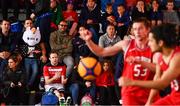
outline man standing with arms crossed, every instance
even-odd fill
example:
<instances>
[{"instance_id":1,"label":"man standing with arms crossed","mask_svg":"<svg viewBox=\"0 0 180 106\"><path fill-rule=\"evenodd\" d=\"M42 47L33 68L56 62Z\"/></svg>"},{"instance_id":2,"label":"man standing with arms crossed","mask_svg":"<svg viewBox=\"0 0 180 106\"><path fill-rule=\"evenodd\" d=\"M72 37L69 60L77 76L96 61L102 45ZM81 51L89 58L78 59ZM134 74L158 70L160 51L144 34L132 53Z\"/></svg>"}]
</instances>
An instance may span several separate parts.
<instances>
[{"instance_id":1,"label":"man standing with arms crossed","mask_svg":"<svg viewBox=\"0 0 180 106\"><path fill-rule=\"evenodd\" d=\"M151 80L153 77L153 71L155 70L155 66L152 62L152 60L151 60L153 55L148 45L148 34L150 30L150 24L148 20L144 18L140 18L134 21L132 26L134 35L135 35L135 39L129 40L125 40L117 42L116 44L110 47L102 48L93 43L91 39L92 35L88 30L84 30L83 33L81 33L82 38L86 41L86 43L92 52L99 56L111 56L118 53L118 52L123 51L124 53L124 67L123 71L122 76L127 77L131 79L147 80ZM149 89L145 89L140 87L122 87L122 88L121 92L123 105L144 105L146 102L148 98L149 93Z\"/></svg>"}]
</instances>

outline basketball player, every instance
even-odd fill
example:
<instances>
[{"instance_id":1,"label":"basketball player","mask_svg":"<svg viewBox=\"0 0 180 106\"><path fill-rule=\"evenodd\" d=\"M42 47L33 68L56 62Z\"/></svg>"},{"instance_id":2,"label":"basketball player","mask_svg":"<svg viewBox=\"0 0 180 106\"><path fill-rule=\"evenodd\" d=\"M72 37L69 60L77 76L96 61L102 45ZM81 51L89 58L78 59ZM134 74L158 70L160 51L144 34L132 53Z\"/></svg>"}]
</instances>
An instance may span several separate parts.
<instances>
[{"instance_id":1,"label":"basketball player","mask_svg":"<svg viewBox=\"0 0 180 106\"><path fill-rule=\"evenodd\" d=\"M119 85L124 86L138 86L146 88L152 88L155 90L152 90L147 104L149 104L154 101L153 105L180 105L180 47L177 47L177 43L176 38L177 36L175 32L175 26L171 24L163 24L165 25L161 25L154 28L149 35L149 45L152 51L155 52L159 51L163 54L158 58L158 61L155 78L154 79L156 80L152 81L144 81L134 80L123 77L121 77L119 81ZM155 89L161 90L168 86L171 82L171 93L163 98L158 100L157 101L153 100L153 96L157 94L157 92Z\"/></svg>"},{"instance_id":2,"label":"basketball player","mask_svg":"<svg viewBox=\"0 0 180 106\"><path fill-rule=\"evenodd\" d=\"M156 64L152 63L152 53L148 45L148 34L150 30L150 25L148 20L144 18L140 18L134 21L132 26L134 35L135 35L135 39L130 39L132 40L127 39L118 42L114 45L109 47L103 48L100 47L93 43L91 39L92 35L90 31L84 30L81 34L81 36L85 41L88 46L92 52L99 56L111 56L118 53L118 52L123 51L124 53L124 67L122 76L127 77L133 80L133 79L146 80L150 80L152 79L154 74L152 71L155 70L155 65ZM140 87L135 86L133 87L122 87L122 88L121 92L123 105L143 105L146 103L149 93L149 89L145 89Z\"/></svg>"}]
</instances>

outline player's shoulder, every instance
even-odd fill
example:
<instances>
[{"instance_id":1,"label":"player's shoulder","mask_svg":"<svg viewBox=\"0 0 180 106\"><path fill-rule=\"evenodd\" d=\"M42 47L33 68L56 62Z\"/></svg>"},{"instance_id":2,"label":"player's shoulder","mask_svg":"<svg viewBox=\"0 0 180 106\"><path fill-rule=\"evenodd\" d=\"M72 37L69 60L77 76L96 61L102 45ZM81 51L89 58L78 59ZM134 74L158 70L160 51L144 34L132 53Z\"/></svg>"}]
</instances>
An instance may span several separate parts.
<instances>
[{"instance_id":1,"label":"player's shoulder","mask_svg":"<svg viewBox=\"0 0 180 106\"><path fill-rule=\"evenodd\" d=\"M133 40L130 39L126 39L119 41L117 44L117 46L121 47L123 50L127 50L126 49L131 41Z\"/></svg>"}]
</instances>

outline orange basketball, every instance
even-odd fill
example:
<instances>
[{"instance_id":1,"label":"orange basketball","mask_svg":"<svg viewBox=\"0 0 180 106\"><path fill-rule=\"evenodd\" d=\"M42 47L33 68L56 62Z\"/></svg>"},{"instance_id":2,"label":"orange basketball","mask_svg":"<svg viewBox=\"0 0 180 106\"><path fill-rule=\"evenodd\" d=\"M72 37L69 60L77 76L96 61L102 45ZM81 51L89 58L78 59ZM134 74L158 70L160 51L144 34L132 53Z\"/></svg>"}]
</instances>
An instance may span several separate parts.
<instances>
[{"instance_id":1,"label":"orange basketball","mask_svg":"<svg viewBox=\"0 0 180 106\"><path fill-rule=\"evenodd\" d=\"M79 63L78 68L78 72L81 77L86 80L93 80L98 76L101 74L101 65L95 58L91 57L84 57L86 58L82 58Z\"/></svg>"}]
</instances>

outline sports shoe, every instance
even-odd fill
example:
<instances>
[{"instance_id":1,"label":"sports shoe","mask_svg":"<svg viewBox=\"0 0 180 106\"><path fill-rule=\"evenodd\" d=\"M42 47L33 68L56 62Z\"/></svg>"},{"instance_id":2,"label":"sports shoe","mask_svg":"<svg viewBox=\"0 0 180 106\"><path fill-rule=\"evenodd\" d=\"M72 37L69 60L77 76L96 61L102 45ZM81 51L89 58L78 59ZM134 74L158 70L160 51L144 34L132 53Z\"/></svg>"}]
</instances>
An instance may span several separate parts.
<instances>
[{"instance_id":1,"label":"sports shoe","mask_svg":"<svg viewBox=\"0 0 180 106\"><path fill-rule=\"evenodd\" d=\"M62 96L59 100L59 105L61 106L65 106L65 98L63 97Z\"/></svg>"},{"instance_id":2,"label":"sports shoe","mask_svg":"<svg viewBox=\"0 0 180 106\"><path fill-rule=\"evenodd\" d=\"M66 100L66 106L70 106L72 100L70 96L68 96Z\"/></svg>"}]
</instances>

